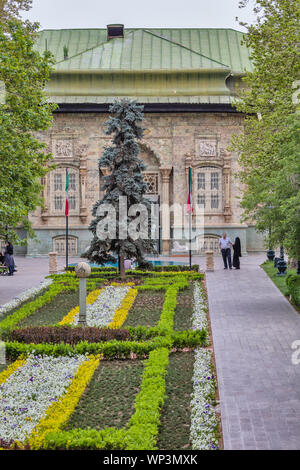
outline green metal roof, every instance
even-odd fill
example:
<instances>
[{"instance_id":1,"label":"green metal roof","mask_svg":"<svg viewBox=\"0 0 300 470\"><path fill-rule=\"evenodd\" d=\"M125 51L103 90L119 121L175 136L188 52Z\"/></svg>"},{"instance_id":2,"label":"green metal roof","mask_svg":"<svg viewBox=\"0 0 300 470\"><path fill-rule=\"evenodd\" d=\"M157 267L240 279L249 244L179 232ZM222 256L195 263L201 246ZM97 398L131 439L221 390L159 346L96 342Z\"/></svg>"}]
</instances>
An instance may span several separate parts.
<instances>
[{"instance_id":1,"label":"green metal roof","mask_svg":"<svg viewBox=\"0 0 300 470\"><path fill-rule=\"evenodd\" d=\"M168 102L199 102L199 97L207 103L224 101L231 102L231 91L225 86L226 78L231 74L239 76L247 70L253 70L249 57L249 51L246 46L241 44L243 33L230 29L143 29L124 29L124 38L115 38L107 40L107 29L45 30L39 33L36 46L40 52L48 48L54 55L56 61L55 70L47 87L47 94L57 102L77 103L79 98L85 103L95 102L106 103L108 99L124 96L134 97L143 102L160 102L164 99ZM64 61L64 47L68 48L68 58Z\"/></svg>"}]
</instances>

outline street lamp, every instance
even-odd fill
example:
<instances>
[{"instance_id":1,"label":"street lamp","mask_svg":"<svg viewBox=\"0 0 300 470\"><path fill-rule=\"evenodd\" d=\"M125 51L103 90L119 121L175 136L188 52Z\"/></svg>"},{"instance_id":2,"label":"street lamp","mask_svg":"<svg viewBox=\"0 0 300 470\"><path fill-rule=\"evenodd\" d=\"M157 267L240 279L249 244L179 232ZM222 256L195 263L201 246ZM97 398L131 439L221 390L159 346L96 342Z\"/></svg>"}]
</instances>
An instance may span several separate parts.
<instances>
[{"instance_id":1,"label":"street lamp","mask_svg":"<svg viewBox=\"0 0 300 470\"><path fill-rule=\"evenodd\" d=\"M270 218L269 229L269 248L267 252L267 257L269 261L273 261L275 256L275 252L271 247L271 220ZM270 205L265 207L270 210L271 210L275 208L275 206L272 206Z\"/></svg>"}]
</instances>

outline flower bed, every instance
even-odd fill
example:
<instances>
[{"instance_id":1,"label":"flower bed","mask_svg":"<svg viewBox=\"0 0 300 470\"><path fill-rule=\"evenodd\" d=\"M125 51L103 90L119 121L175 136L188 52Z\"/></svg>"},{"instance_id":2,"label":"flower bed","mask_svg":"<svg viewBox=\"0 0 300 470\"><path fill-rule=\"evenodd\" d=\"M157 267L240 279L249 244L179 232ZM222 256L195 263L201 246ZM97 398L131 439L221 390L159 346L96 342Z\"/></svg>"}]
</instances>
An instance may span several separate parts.
<instances>
[{"instance_id":1,"label":"flower bed","mask_svg":"<svg viewBox=\"0 0 300 470\"><path fill-rule=\"evenodd\" d=\"M197 282L194 282L194 288L193 297L194 305L192 319L193 330L199 330L203 329L208 330L207 309L205 294L201 285Z\"/></svg>"},{"instance_id":2,"label":"flower bed","mask_svg":"<svg viewBox=\"0 0 300 470\"><path fill-rule=\"evenodd\" d=\"M86 356L61 357L57 358L51 357L43 357L30 355L27 359L26 362L16 369L0 386L0 437L6 441L15 441L23 443L28 439L35 426L39 423L44 414L52 402L56 401L60 396L64 394L71 383L78 368L87 359Z\"/></svg>"},{"instance_id":3,"label":"flower bed","mask_svg":"<svg viewBox=\"0 0 300 470\"><path fill-rule=\"evenodd\" d=\"M111 328L120 328L123 324L127 316L129 310L132 305L137 294L137 290L132 288L128 285L123 285L113 284L99 291L95 291L90 293L87 298L87 307L86 311L87 325L95 327L103 327L108 326ZM66 325L68 324L77 325L79 321L79 305L69 312L67 316L60 322L60 325Z\"/></svg>"},{"instance_id":4,"label":"flower bed","mask_svg":"<svg viewBox=\"0 0 300 470\"><path fill-rule=\"evenodd\" d=\"M27 446L31 449L104 449L153 450L158 448L159 430L162 422L167 423L164 435L168 433L174 408L176 417L176 391L179 387L182 395L178 403L179 409L187 401L192 389L192 397L184 415L184 438L177 439L179 448L212 449L218 446L218 421L214 406L216 383L212 367L211 352L199 349L195 352L195 362L193 371L193 348L207 345L208 326L206 297L200 282L204 276L196 272L148 273L137 273L140 278L137 286L112 283L102 289L91 292L88 297L87 318L89 326L84 328L78 325L79 307L73 308L58 326L18 329L14 329L10 324L7 334L6 351L8 359L18 359L21 355L30 355L26 362L17 362L6 369L0 376L0 446ZM124 408L128 402L129 410L120 426L127 424L121 429L109 428L101 430L102 424L97 422L97 429L80 429L75 426L90 427L89 418L85 415L85 420L81 422L81 415L86 406L84 391L99 363L100 353L103 358L113 360L133 359L138 360L149 358L145 364L140 387L134 386L129 397L124 396ZM164 292L164 299L160 315L153 327L139 326L137 317L137 326L121 330L123 324L139 290ZM193 329L182 331L174 331L174 316L179 296L183 289L188 292L193 290L191 308ZM181 380L183 373L169 366L169 355L176 351L180 361L184 347L189 349L189 373L184 381L190 383L186 391L184 384L179 386L177 380ZM11 400L17 403L18 393L22 395L18 408L12 408L11 426L3 434L1 426L5 427L3 409L7 403L1 404L3 396L2 387L7 387L6 396L11 396ZM74 276L69 274L55 278L51 289L78 289L78 283ZM172 369L173 378L168 387L169 418L164 420L166 392L166 374ZM93 387L100 387L96 397L100 404L103 400L100 383L103 371L99 368L93 382ZM92 403L91 413L98 409L96 404ZM111 426L108 412L105 426ZM34 411L36 396L41 397L38 402ZM108 390L105 395L109 404L110 396ZM41 361L41 366L31 364L35 361ZM118 416L112 425L118 426ZM75 410L81 396L80 407ZM186 367L182 360L179 367ZM46 370L49 376L43 380ZM164 439L169 447L171 441ZM175 429L181 429L178 423ZM110 362L108 369L114 365ZM134 409L131 414L134 399ZM71 417L74 413L74 423ZM18 422L19 427L13 427ZM65 311L72 307L74 302Z\"/></svg>"},{"instance_id":5,"label":"flower bed","mask_svg":"<svg viewBox=\"0 0 300 470\"><path fill-rule=\"evenodd\" d=\"M200 450L214 450L218 449L218 430L219 422L214 407L215 403L213 398L216 392L216 382L212 370L211 352L208 350L199 349L195 351L195 359L193 381L193 390L191 404L191 426L190 433L193 449Z\"/></svg>"}]
</instances>

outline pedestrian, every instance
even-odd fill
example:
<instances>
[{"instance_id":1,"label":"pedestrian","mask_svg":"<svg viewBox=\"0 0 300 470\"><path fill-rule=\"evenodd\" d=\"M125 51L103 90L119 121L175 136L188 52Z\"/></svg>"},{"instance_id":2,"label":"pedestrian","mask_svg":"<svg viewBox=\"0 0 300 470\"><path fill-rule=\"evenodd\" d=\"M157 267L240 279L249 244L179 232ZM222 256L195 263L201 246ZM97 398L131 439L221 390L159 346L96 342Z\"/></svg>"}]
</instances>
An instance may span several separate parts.
<instances>
[{"instance_id":1,"label":"pedestrian","mask_svg":"<svg viewBox=\"0 0 300 470\"><path fill-rule=\"evenodd\" d=\"M240 238L238 237L237 236L233 245L233 267L236 269L240 269L240 259L238 259L242 256L241 251L241 247Z\"/></svg>"},{"instance_id":2,"label":"pedestrian","mask_svg":"<svg viewBox=\"0 0 300 470\"><path fill-rule=\"evenodd\" d=\"M15 264L13 254L13 245L9 242L8 241L5 243L4 254L4 264L9 270L9 276L13 276L13 274L15 270Z\"/></svg>"},{"instance_id":3,"label":"pedestrian","mask_svg":"<svg viewBox=\"0 0 300 470\"><path fill-rule=\"evenodd\" d=\"M219 245L220 249L223 259L224 265L224 269L227 269L229 265L229 269L232 269L231 254L231 250L232 244L231 239L226 236L228 235L224 232L219 240Z\"/></svg>"}]
</instances>

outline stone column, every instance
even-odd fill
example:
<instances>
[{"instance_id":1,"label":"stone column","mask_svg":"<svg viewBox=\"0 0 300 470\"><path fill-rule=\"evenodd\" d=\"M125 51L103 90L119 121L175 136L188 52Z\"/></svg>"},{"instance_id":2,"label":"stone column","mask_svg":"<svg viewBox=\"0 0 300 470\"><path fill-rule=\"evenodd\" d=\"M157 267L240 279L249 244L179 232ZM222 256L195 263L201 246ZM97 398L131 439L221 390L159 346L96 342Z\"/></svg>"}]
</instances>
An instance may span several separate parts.
<instances>
[{"instance_id":1,"label":"stone column","mask_svg":"<svg viewBox=\"0 0 300 470\"><path fill-rule=\"evenodd\" d=\"M213 272L214 270L214 252L212 251L206 251L206 271L209 272L207 271Z\"/></svg>"},{"instance_id":2,"label":"stone column","mask_svg":"<svg viewBox=\"0 0 300 470\"><path fill-rule=\"evenodd\" d=\"M58 272L57 261L57 253L55 252L50 252L49 255L49 274L56 274Z\"/></svg>"},{"instance_id":3,"label":"stone column","mask_svg":"<svg viewBox=\"0 0 300 470\"><path fill-rule=\"evenodd\" d=\"M162 250L164 255L170 254L170 196L169 192L170 180L170 176L172 169L170 168L161 168L160 171L162 179L162 184L161 207L161 211L162 233Z\"/></svg>"}]
</instances>

